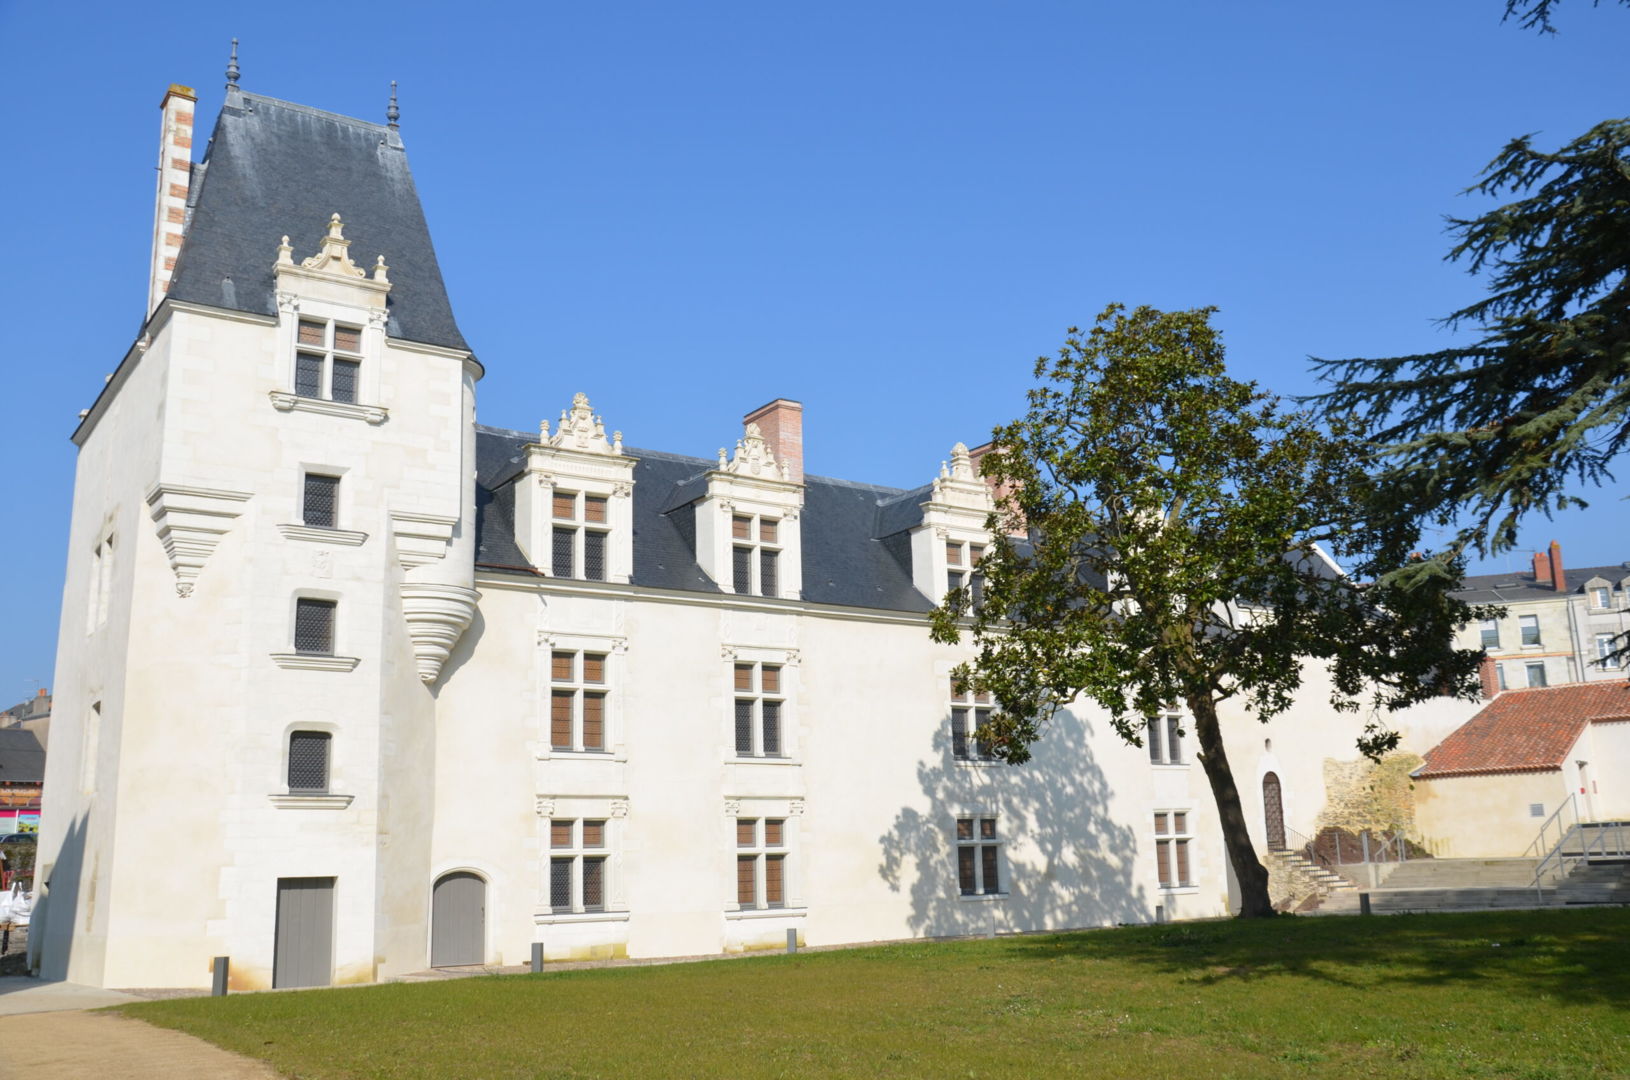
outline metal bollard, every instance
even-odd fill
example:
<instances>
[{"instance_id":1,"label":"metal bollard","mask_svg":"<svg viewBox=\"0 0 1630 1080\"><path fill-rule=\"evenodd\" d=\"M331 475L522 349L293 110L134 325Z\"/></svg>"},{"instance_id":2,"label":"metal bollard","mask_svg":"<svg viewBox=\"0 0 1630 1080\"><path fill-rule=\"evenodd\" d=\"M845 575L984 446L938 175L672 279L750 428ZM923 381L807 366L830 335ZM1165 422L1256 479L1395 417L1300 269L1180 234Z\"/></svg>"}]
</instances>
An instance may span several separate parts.
<instances>
[{"instance_id":1,"label":"metal bollard","mask_svg":"<svg viewBox=\"0 0 1630 1080\"><path fill-rule=\"evenodd\" d=\"M788 954L795 954L798 948L797 933L796 929L789 928L786 932L786 950Z\"/></svg>"},{"instance_id":2,"label":"metal bollard","mask_svg":"<svg viewBox=\"0 0 1630 1080\"><path fill-rule=\"evenodd\" d=\"M228 992L229 966L229 956L218 956L213 958L212 965L213 974L211 996L227 996Z\"/></svg>"},{"instance_id":3,"label":"metal bollard","mask_svg":"<svg viewBox=\"0 0 1630 1080\"><path fill-rule=\"evenodd\" d=\"M1161 924L1165 922L1165 909L1163 905L1156 905L1155 910L1155 924Z\"/></svg>"},{"instance_id":4,"label":"metal bollard","mask_svg":"<svg viewBox=\"0 0 1630 1080\"><path fill-rule=\"evenodd\" d=\"M1366 892L1359 893L1360 915L1372 915L1370 894Z\"/></svg>"},{"instance_id":5,"label":"metal bollard","mask_svg":"<svg viewBox=\"0 0 1630 1080\"><path fill-rule=\"evenodd\" d=\"M538 973L543 971L544 959L544 943L540 942L533 942L531 945L530 966L531 972Z\"/></svg>"}]
</instances>

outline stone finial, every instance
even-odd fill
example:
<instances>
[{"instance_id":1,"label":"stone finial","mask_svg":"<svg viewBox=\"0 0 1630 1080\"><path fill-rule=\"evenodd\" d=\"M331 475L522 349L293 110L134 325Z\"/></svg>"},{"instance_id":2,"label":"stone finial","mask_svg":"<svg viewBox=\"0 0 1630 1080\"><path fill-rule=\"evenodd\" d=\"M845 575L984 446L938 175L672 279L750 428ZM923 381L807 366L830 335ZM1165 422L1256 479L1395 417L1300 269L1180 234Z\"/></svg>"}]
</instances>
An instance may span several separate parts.
<instances>
[{"instance_id":1,"label":"stone finial","mask_svg":"<svg viewBox=\"0 0 1630 1080\"><path fill-rule=\"evenodd\" d=\"M972 481L976 479L970 453L965 444L959 441L952 447L950 476L956 480Z\"/></svg>"},{"instance_id":2,"label":"stone finial","mask_svg":"<svg viewBox=\"0 0 1630 1080\"><path fill-rule=\"evenodd\" d=\"M236 88L240 77L240 71L238 63L238 39L234 37L231 41L231 49L229 61L226 71L227 86L229 89Z\"/></svg>"},{"instance_id":3,"label":"stone finial","mask_svg":"<svg viewBox=\"0 0 1630 1080\"><path fill-rule=\"evenodd\" d=\"M277 250L277 264L282 265L293 265L292 250L289 237L286 233L282 238Z\"/></svg>"},{"instance_id":4,"label":"stone finial","mask_svg":"<svg viewBox=\"0 0 1630 1080\"><path fill-rule=\"evenodd\" d=\"M540 423L540 442L544 445L588 452L621 455L621 432L617 432L615 442L607 441L603 418L593 412L586 394L579 392L574 395L571 409L561 411L557 432L550 437L547 420Z\"/></svg>"},{"instance_id":5,"label":"stone finial","mask_svg":"<svg viewBox=\"0 0 1630 1080\"><path fill-rule=\"evenodd\" d=\"M390 98L386 113L389 127L398 128L400 113L397 96L397 82L393 79L390 84L391 90Z\"/></svg>"},{"instance_id":6,"label":"stone finial","mask_svg":"<svg viewBox=\"0 0 1630 1080\"><path fill-rule=\"evenodd\" d=\"M302 261L301 266L307 269L337 274L348 277L366 278L366 271L351 260L347 250L351 242L343 235L343 222L339 213L335 212L331 216L326 233L321 242L321 248L317 254Z\"/></svg>"},{"instance_id":7,"label":"stone finial","mask_svg":"<svg viewBox=\"0 0 1630 1080\"><path fill-rule=\"evenodd\" d=\"M386 264L383 255L379 255L376 260L376 264L374 268L372 276L373 280L383 283L388 283L388 272L389 268Z\"/></svg>"},{"instance_id":8,"label":"stone finial","mask_svg":"<svg viewBox=\"0 0 1630 1080\"><path fill-rule=\"evenodd\" d=\"M777 464L773 451L763 436L758 423L748 423L745 428L744 437L737 442L734 457L726 464L722 448L720 454L721 469L740 475L764 476L771 479L788 480L789 476L785 464Z\"/></svg>"},{"instance_id":9,"label":"stone finial","mask_svg":"<svg viewBox=\"0 0 1630 1080\"><path fill-rule=\"evenodd\" d=\"M977 474L972 454L964 443L958 441L951 450L949 463L942 461L938 476L933 483L933 501L982 510L988 508L990 496L986 486Z\"/></svg>"}]
</instances>

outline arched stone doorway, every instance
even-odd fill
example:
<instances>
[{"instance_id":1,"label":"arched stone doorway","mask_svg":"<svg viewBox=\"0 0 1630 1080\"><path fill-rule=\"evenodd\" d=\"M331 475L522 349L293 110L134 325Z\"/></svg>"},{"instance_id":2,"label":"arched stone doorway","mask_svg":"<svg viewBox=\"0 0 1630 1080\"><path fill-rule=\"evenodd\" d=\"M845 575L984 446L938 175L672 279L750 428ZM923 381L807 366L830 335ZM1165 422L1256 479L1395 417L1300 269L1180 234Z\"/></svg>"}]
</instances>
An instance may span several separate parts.
<instances>
[{"instance_id":1,"label":"arched stone doorway","mask_svg":"<svg viewBox=\"0 0 1630 1080\"><path fill-rule=\"evenodd\" d=\"M1287 849L1280 780L1275 772L1267 772L1263 778L1263 799L1267 845L1269 850L1278 851Z\"/></svg>"},{"instance_id":2,"label":"arched stone doorway","mask_svg":"<svg viewBox=\"0 0 1630 1080\"><path fill-rule=\"evenodd\" d=\"M485 881L477 874L465 870L444 875L436 881L433 891L431 919L432 924L431 967L439 967L478 965L485 962Z\"/></svg>"}]
</instances>

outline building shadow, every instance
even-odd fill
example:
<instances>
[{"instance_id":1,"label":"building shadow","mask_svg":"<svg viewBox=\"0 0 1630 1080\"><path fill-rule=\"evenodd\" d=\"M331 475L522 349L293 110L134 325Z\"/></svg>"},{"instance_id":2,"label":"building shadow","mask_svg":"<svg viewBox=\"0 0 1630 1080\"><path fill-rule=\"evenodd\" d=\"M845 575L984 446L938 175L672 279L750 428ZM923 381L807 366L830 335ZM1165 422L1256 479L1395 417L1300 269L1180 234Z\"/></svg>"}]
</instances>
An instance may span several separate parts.
<instances>
[{"instance_id":1,"label":"building shadow","mask_svg":"<svg viewBox=\"0 0 1630 1080\"><path fill-rule=\"evenodd\" d=\"M922 798L899 810L889 830L880 839L882 858L877 872L893 891L910 893L910 927L918 936L954 936L1095 927L1153 921L1153 899L1140 881L1137 837L1114 807L1115 794L1094 751L1092 726L1071 712L1060 715L1034 758L1023 766L959 761L952 756L949 717L935 736L931 756L916 767ZM958 875L957 821L995 816L999 848L999 895L964 895Z\"/></svg>"},{"instance_id":2,"label":"building shadow","mask_svg":"<svg viewBox=\"0 0 1630 1080\"><path fill-rule=\"evenodd\" d=\"M76 817L66 832L53 860L47 863L43 850L36 857L33 906L30 918L28 950L29 968L45 980L66 980L70 965L74 926L77 919L84 872L86 835L88 831L88 815ZM25 989L27 984L18 984L8 989Z\"/></svg>"}]
</instances>

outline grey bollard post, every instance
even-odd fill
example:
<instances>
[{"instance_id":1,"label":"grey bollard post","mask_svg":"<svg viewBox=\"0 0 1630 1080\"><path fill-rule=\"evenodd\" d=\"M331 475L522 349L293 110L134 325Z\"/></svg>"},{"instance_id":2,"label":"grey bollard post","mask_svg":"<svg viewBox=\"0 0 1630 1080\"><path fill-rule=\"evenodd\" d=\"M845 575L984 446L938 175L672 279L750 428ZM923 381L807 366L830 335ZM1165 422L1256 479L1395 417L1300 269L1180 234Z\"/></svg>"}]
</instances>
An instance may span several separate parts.
<instances>
[{"instance_id":1,"label":"grey bollard post","mask_svg":"<svg viewBox=\"0 0 1630 1080\"><path fill-rule=\"evenodd\" d=\"M798 948L797 935L797 929L789 928L786 932L786 950L788 954L795 954Z\"/></svg>"},{"instance_id":2,"label":"grey bollard post","mask_svg":"<svg viewBox=\"0 0 1630 1080\"><path fill-rule=\"evenodd\" d=\"M1367 916L1372 914L1371 907L1371 900L1369 892L1362 892L1359 894L1360 914Z\"/></svg>"},{"instance_id":3,"label":"grey bollard post","mask_svg":"<svg viewBox=\"0 0 1630 1080\"><path fill-rule=\"evenodd\" d=\"M229 957L223 956L213 957L212 966L213 974L211 996L227 996L228 992L229 964Z\"/></svg>"},{"instance_id":4,"label":"grey bollard post","mask_svg":"<svg viewBox=\"0 0 1630 1080\"><path fill-rule=\"evenodd\" d=\"M541 942L533 942L531 946L530 965L531 972L538 973L543 971L544 959L544 944Z\"/></svg>"},{"instance_id":5,"label":"grey bollard post","mask_svg":"<svg viewBox=\"0 0 1630 1080\"><path fill-rule=\"evenodd\" d=\"M1156 905L1155 910L1155 924L1162 924L1166 921L1165 916L1165 909L1163 905Z\"/></svg>"}]
</instances>

